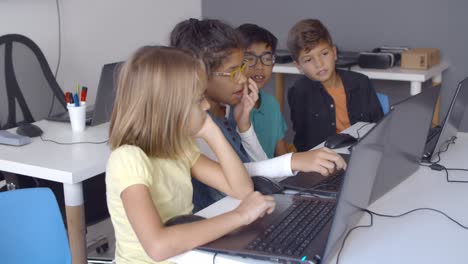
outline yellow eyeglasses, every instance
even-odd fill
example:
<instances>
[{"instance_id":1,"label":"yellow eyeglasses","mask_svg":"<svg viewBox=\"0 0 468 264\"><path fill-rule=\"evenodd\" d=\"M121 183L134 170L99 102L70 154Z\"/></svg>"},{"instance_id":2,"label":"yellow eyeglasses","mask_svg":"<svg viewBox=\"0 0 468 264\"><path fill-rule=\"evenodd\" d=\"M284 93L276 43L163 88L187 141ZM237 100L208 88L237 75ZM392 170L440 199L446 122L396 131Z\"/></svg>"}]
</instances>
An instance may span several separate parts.
<instances>
[{"instance_id":1,"label":"yellow eyeglasses","mask_svg":"<svg viewBox=\"0 0 468 264\"><path fill-rule=\"evenodd\" d=\"M245 73L245 69L247 65L248 64L243 63L242 65L236 68L230 72L212 72L212 75L218 76L231 77L229 78L233 81L239 80L240 76Z\"/></svg>"}]
</instances>

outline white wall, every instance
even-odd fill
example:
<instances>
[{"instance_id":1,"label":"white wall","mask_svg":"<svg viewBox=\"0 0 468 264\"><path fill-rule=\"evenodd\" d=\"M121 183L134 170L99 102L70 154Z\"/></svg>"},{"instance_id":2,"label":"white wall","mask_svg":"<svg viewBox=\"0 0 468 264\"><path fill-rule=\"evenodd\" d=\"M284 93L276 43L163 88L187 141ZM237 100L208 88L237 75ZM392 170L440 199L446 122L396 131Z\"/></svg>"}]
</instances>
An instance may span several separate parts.
<instances>
[{"instance_id":1,"label":"white wall","mask_svg":"<svg viewBox=\"0 0 468 264\"><path fill-rule=\"evenodd\" d=\"M76 83L89 86L89 100L93 104L102 64L124 60L135 50L142 45L155 44L168 44L169 33L175 25L182 20L190 17L201 18L201 0L193 0L189 1L177 0L167 1L157 0L59 0L61 13L62 37L62 57L57 79L63 90L72 90ZM57 16L55 0L0 0L0 35L11 33L18 33L28 36L40 46L46 57L53 72L57 64L58 52L58 35Z\"/></svg>"}]
</instances>

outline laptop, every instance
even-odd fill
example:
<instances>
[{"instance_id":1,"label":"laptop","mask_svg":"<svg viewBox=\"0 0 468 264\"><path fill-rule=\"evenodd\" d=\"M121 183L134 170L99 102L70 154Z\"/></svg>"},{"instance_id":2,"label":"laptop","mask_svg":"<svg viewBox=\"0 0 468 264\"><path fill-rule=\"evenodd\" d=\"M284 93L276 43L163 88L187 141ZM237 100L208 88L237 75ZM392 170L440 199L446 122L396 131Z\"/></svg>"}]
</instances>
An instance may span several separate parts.
<instances>
[{"instance_id":1,"label":"laptop","mask_svg":"<svg viewBox=\"0 0 468 264\"><path fill-rule=\"evenodd\" d=\"M435 159L437 155L433 154L439 152L448 146L447 145L457 133L459 129L464 113L468 104L468 78L464 78L458 85L451 102L450 106L446 115L441 125L431 129L429 134L427 138L425 149L423 155L423 161L430 162Z\"/></svg>"},{"instance_id":2,"label":"laptop","mask_svg":"<svg viewBox=\"0 0 468 264\"><path fill-rule=\"evenodd\" d=\"M115 80L116 80L120 63L105 64L102 69L95 102L94 107L86 111L86 125L93 126L101 124L109 121L113 108L115 97ZM65 122L70 122L69 115L67 111L54 115L50 116L46 119L52 121Z\"/></svg>"},{"instance_id":3,"label":"laptop","mask_svg":"<svg viewBox=\"0 0 468 264\"><path fill-rule=\"evenodd\" d=\"M419 165L419 160L412 158L400 158L399 155L414 157L419 157L423 149L425 138L420 136L427 133L429 128L433 109L424 107L431 104L424 101L432 101L434 107L438 92L438 88L415 96L395 107L378 123L353 147L341 190L338 195L338 199L326 199L308 196L290 195L274 195L277 206L273 213L262 218L249 225L208 244L199 247L199 249L228 254L286 263L328 263L340 248L346 233L357 224L363 214L362 209L367 208L371 202L397 185L394 184L414 173L413 166ZM407 138L394 146L395 141L400 141L394 131L399 131L405 134ZM411 149L401 148L407 141L420 143L408 145ZM392 174L387 173L389 163L395 167ZM405 115L409 120L414 119L423 120L419 122L407 123ZM413 106L413 112L405 112ZM381 179L389 177L396 180Z\"/></svg>"},{"instance_id":4,"label":"laptop","mask_svg":"<svg viewBox=\"0 0 468 264\"><path fill-rule=\"evenodd\" d=\"M315 172L300 172L295 176L284 179L279 183L285 188L305 192L309 192L315 194L330 197L335 197L340 190L344 175L344 171L340 171L334 175L327 177ZM404 117L412 117L415 111L424 105L424 109L434 109L438 94L440 90L440 86L432 87L425 88L429 91L409 98L398 104L393 105L392 107L399 107L398 111L402 110L399 108L400 103L410 114L404 116L401 122L408 119ZM429 128L425 126L429 124L426 119L432 117L433 110L428 112L424 112L424 120L420 119L414 122L424 124L423 128L428 130L422 130L420 135L426 135ZM397 136L392 142L395 147L401 142ZM343 154L340 154L348 163L349 155ZM414 150L413 143L406 146L411 146Z\"/></svg>"},{"instance_id":5,"label":"laptop","mask_svg":"<svg viewBox=\"0 0 468 264\"><path fill-rule=\"evenodd\" d=\"M380 164L379 172L375 180L371 195L370 202L374 201L406 179L420 167L421 158L426 144L426 136L431 126L433 114L440 90L440 86L426 87L423 92L408 98L396 104L391 107L394 117L390 122L386 137L388 141L385 148L384 158Z\"/></svg>"},{"instance_id":6,"label":"laptop","mask_svg":"<svg viewBox=\"0 0 468 264\"><path fill-rule=\"evenodd\" d=\"M366 155L367 146L383 142L384 129L390 121L391 113L389 113L355 146L356 150L352 153L343 185L343 189L338 200L306 196L278 194L274 195L276 207L274 212L238 230L219 239L199 247L198 249L271 261L290 263L319 263L332 254L342 238L346 226L354 226L360 218L358 208L366 208L376 171L374 166L366 166L376 155ZM304 213L308 215L299 223L288 218ZM344 199L351 199L357 207L350 208L350 203ZM272 230L272 224L282 231L278 234L278 229ZM350 217L350 211L352 211L356 217ZM316 208L325 210L316 212ZM356 186L355 182L363 182ZM280 242L278 246L272 242ZM273 234L273 240L268 236ZM365 146L360 149L359 145Z\"/></svg>"}]
</instances>

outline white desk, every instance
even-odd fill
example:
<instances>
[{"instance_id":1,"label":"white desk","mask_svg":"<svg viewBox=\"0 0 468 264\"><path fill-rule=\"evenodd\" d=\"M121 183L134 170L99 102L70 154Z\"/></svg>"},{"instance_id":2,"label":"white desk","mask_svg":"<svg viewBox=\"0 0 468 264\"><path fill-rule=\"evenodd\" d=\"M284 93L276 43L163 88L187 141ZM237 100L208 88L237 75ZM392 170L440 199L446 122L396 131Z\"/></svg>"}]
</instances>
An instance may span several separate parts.
<instances>
[{"instance_id":1,"label":"white desk","mask_svg":"<svg viewBox=\"0 0 468 264\"><path fill-rule=\"evenodd\" d=\"M411 84L410 93L412 96L421 92L422 83L428 80L432 79L433 83L442 83L442 72L446 70L449 66L446 62L441 62L441 63L427 70L416 70L402 69L399 67L395 67L387 69L364 69L357 66L352 66L349 70L361 73L368 76L370 79L400 81L409 81ZM275 73L276 87L275 95L280 105L280 108L283 109L284 101L283 103L284 93L284 78L283 74L301 74L298 69L294 65L294 63L290 63L286 64L275 64L272 71Z\"/></svg>"},{"instance_id":2,"label":"white desk","mask_svg":"<svg viewBox=\"0 0 468 264\"><path fill-rule=\"evenodd\" d=\"M0 170L9 173L15 173L63 183L69 240L73 263L86 263L86 238L84 217L82 181L104 172L110 152L106 143L100 144L59 145L51 142L44 142L37 136L30 144L20 147L0 145ZM43 138L50 139L60 142L80 142L84 141L99 142L108 140L108 123L93 127L87 127L83 133L73 134L68 123L44 121L35 122L44 131Z\"/></svg>"},{"instance_id":3,"label":"white desk","mask_svg":"<svg viewBox=\"0 0 468 264\"><path fill-rule=\"evenodd\" d=\"M367 263L466 263L468 259L468 252L466 248L468 241L468 231L461 228L444 217L434 212L421 211L399 218L390 218L374 217L374 225L370 228L364 228L356 230L348 237L340 259L340 264ZM421 168L406 180L372 204L369 209L379 213L388 214L397 214L421 207L428 207L438 209L443 211L463 224L468 226L468 212L465 205L468 200L468 183L446 183L444 171L437 172L425 167ZM458 133L457 144L451 145L448 152L442 154L442 164L448 167L467 168L465 160L468 153L468 133ZM240 201L227 197L206 208L198 213L203 216L210 217L235 208ZM214 254L194 250L173 258L178 263L212 263ZM216 263L270 263L264 261L221 255L216 255ZM468 180L468 173L450 171L450 178L461 180ZM356 136L355 131L364 123L357 123L346 132ZM360 225L370 223L366 214L360 221ZM365 126L360 132L361 135L366 133L372 126ZM338 151L345 152L346 148ZM330 262L335 263L335 259Z\"/></svg>"}]
</instances>

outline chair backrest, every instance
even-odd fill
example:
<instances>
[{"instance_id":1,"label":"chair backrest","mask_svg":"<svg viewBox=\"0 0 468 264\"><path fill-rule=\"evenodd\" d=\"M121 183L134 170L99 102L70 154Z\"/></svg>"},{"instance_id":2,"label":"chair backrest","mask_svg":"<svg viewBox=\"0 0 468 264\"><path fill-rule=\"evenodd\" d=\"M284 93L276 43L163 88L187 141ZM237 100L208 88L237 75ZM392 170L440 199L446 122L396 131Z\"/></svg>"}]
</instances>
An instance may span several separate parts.
<instances>
[{"instance_id":1,"label":"chair backrest","mask_svg":"<svg viewBox=\"0 0 468 264\"><path fill-rule=\"evenodd\" d=\"M377 93L377 96L382 108L384 114L386 114L388 113L390 108L389 104L389 100L388 96L382 93Z\"/></svg>"},{"instance_id":2,"label":"chair backrest","mask_svg":"<svg viewBox=\"0 0 468 264\"><path fill-rule=\"evenodd\" d=\"M0 36L0 129L10 128L16 126L20 122L33 122L47 117L51 113L58 113L66 110L66 104L62 90L57 83L44 55L38 46L30 39L24 36L15 34Z\"/></svg>"},{"instance_id":3,"label":"chair backrest","mask_svg":"<svg viewBox=\"0 0 468 264\"><path fill-rule=\"evenodd\" d=\"M50 189L44 188L30 188L4 192L0 192L0 212L2 212L0 218L0 254L1 263L8 263L23 264L38 263L59 264L71 263L71 255L63 221L55 198Z\"/></svg>"}]
</instances>

